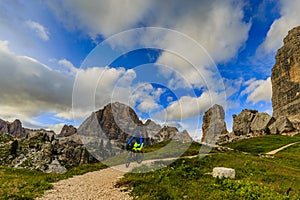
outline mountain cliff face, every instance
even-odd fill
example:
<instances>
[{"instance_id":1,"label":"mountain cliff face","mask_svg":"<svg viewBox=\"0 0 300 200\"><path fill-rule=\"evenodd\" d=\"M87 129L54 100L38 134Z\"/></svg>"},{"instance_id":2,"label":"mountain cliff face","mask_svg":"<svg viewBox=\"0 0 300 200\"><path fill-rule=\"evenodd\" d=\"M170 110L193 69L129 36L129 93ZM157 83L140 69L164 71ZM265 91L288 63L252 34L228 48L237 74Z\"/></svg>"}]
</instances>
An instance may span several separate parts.
<instances>
[{"instance_id":1,"label":"mountain cliff face","mask_svg":"<svg viewBox=\"0 0 300 200\"><path fill-rule=\"evenodd\" d=\"M92 155L100 161L122 152L122 147L132 136L135 130L138 129L144 140L145 146L163 141L172 139L184 142L191 142L192 140L186 131L180 132L175 127L162 127L149 119L144 123L140 120L132 108L124 104L117 102L106 105L103 109L91 114L80 126L77 131L80 138Z\"/></svg>"},{"instance_id":2,"label":"mountain cliff face","mask_svg":"<svg viewBox=\"0 0 300 200\"><path fill-rule=\"evenodd\" d=\"M88 136L97 136L111 140L115 142L124 143L128 141L137 128L145 140L146 145L155 143L171 139L179 133L177 129L173 127L162 127L149 119L144 123L140 120L132 108L124 104L116 102L109 104L102 109L96 112L92 113L92 115L86 119L78 129L78 133L83 137ZM192 138L187 138L186 134L183 134L186 141L190 139ZM178 140L183 137L178 137L177 136Z\"/></svg>"},{"instance_id":3,"label":"mountain cliff face","mask_svg":"<svg viewBox=\"0 0 300 200\"><path fill-rule=\"evenodd\" d=\"M21 124L20 120L15 120L15 121L11 123L0 119L0 134L6 133L10 134L15 137L17 138L21 138L26 136L27 135L26 131L22 126L22 122Z\"/></svg>"},{"instance_id":4,"label":"mountain cliff face","mask_svg":"<svg viewBox=\"0 0 300 200\"><path fill-rule=\"evenodd\" d=\"M226 127L225 118L225 113L223 107L219 105L214 105L214 106L209 109L209 110L205 112L203 119L202 130L202 142L209 143L215 143L220 135L223 135L227 133L228 132Z\"/></svg>"},{"instance_id":5,"label":"mountain cliff face","mask_svg":"<svg viewBox=\"0 0 300 200\"><path fill-rule=\"evenodd\" d=\"M288 35L284 38L284 46L278 50L276 57L276 63L272 69L272 78L271 76L273 93L272 97L273 115L276 119L282 117L288 117L292 121L300 121L300 26L289 31Z\"/></svg>"}]
</instances>

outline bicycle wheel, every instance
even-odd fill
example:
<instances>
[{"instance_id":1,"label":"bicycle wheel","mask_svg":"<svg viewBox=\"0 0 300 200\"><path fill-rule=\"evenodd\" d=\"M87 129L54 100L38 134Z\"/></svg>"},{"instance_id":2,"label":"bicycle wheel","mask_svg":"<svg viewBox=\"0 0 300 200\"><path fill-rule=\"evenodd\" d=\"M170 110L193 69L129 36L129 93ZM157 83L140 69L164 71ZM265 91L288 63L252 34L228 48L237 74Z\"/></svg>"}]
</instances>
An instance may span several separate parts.
<instances>
[{"instance_id":1,"label":"bicycle wheel","mask_svg":"<svg viewBox=\"0 0 300 200\"><path fill-rule=\"evenodd\" d=\"M139 164L141 164L143 160L144 155L143 152L137 152L136 155L136 162Z\"/></svg>"},{"instance_id":2,"label":"bicycle wheel","mask_svg":"<svg viewBox=\"0 0 300 200\"><path fill-rule=\"evenodd\" d=\"M125 165L127 169L128 168L132 159L132 152L129 152Z\"/></svg>"}]
</instances>

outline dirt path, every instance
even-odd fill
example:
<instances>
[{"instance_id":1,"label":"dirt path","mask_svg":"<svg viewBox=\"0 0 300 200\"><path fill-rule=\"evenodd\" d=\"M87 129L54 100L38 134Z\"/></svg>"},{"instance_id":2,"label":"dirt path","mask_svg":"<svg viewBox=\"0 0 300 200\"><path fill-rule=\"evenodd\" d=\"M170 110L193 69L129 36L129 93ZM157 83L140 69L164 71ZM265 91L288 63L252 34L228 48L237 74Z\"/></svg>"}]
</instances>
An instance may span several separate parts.
<instances>
[{"instance_id":1,"label":"dirt path","mask_svg":"<svg viewBox=\"0 0 300 200\"><path fill-rule=\"evenodd\" d=\"M120 188L114 187L118 179L122 177L125 172L119 171L115 169L111 168L107 168L99 171L90 172L83 175L77 176L54 183L54 188L50 190L45 192L45 195L41 198L37 199L44 200L54 200L58 199L67 200L124 200L129 200L133 199L127 194L129 193L121 192Z\"/></svg>"},{"instance_id":2,"label":"dirt path","mask_svg":"<svg viewBox=\"0 0 300 200\"><path fill-rule=\"evenodd\" d=\"M165 158L161 159L146 160L141 163L143 164L137 164L136 162L130 163L130 165L127 169L124 164L105 169L98 171L90 172L83 175L73 177L68 179L62 180L56 183L53 183L54 187L53 189L46 191L43 197L37 200L54 200L58 199L69 200L132 200L128 193L122 192L120 188L114 187L118 179L122 177L126 172L130 172L133 168L142 165L151 165L157 161L170 161L178 159L176 158ZM198 155L194 156L188 156L184 158L188 158L197 157Z\"/></svg>"},{"instance_id":3,"label":"dirt path","mask_svg":"<svg viewBox=\"0 0 300 200\"><path fill-rule=\"evenodd\" d=\"M279 148L271 151L265 154L269 155L273 155L280 151L289 147L298 143L300 142L295 142L290 144L289 144Z\"/></svg>"}]
</instances>

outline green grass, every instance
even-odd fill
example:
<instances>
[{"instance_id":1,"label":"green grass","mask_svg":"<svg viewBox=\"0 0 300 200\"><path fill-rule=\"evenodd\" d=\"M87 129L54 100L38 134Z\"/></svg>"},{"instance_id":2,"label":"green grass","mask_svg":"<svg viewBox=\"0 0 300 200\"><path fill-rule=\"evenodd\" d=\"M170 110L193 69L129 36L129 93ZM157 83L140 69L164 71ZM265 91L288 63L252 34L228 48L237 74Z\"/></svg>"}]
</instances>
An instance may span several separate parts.
<instances>
[{"instance_id":1,"label":"green grass","mask_svg":"<svg viewBox=\"0 0 300 200\"><path fill-rule=\"evenodd\" d=\"M260 157L256 153L267 152L285 145L299 140L299 137L276 136L266 136L237 142L229 146L241 150L243 145L246 147L242 150L252 153L247 155L239 151L229 151L222 153L213 154L200 159L198 157L190 159L181 159L164 168L155 171L147 170L151 173L133 173L127 174L118 184L131 190L131 194L138 199L234 199L300 199L300 144L294 145L278 153L273 157ZM207 175L213 168L218 166L234 168L236 171L236 180L225 179L221 180L213 178L211 175ZM286 195L286 191L292 187L289 198ZM189 150L193 149L196 153L196 146L191 146ZM145 165L140 168L150 168ZM139 171L142 169L136 168L135 172ZM259 150L254 147L258 144Z\"/></svg>"},{"instance_id":2,"label":"green grass","mask_svg":"<svg viewBox=\"0 0 300 200\"><path fill-rule=\"evenodd\" d=\"M69 178L75 175L80 175L90 171L94 171L107 167L99 162L98 164L87 164L72 168L71 170L64 174L47 174L39 171L22 169L18 169L6 167L0 167L0 199L33 199L38 196L42 195L44 191L52 188L52 183L60 180ZM156 152L145 158L146 159L150 159L164 157L169 157L176 156L176 153L174 153L174 148L178 147L179 143L170 143L170 140L165 142L159 143L145 148L145 153ZM194 154L198 154L201 144L193 143L188 150L184 155ZM127 156L127 154L117 156L117 160L121 158L125 160ZM162 150L162 148L169 144L171 145L167 148ZM180 148L186 148L187 144Z\"/></svg>"},{"instance_id":3,"label":"green grass","mask_svg":"<svg viewBox=\"0 0 300 200\"><path fill-rule=\"evenodd\" d=\"M162 169L148 173L142 174L134 173L125 175L125 178L120 181L119 185L124 185L133 190L131 195L140 197L137 199L260 199L285 199L285 193L288 188L291 187L290 199L296 199L300 198L299 190L300 188L300 169L291 167L291 165L283 164L278 162L277 158L262 158L252 155L247 155L237 152L228 152L220 154L216 154L212 156L208 156L202 159L197 158L189 159L181 159ZM236 169L236 180L220 180L212 178L210 175L206 175L207 172L211 172L213 168L218 166L229 167ZM296 161L300 164L300 158Z\"/></svg>"},{"instance_id":4,"label":"green grass","mask_svg":"<svg viewBox=\"0 0 300 200\"><path fill-rule=\"evenodd\" d=\"M75 167L64 174L48 174L41 172L33 170L18 169L5 167L0 167L0 200L15 199L33 199L37 197L42 195L44 191L52 188L51 183L56 182L60 180L69 178L75 175L79 175L83 174L87 172L98 170L107 167L99 162L98 164L88 164L82 165L78 167Z\"/></svg>"},{"instance_id":5,"label":"green grass","mask_svg":"<svg viewBox=\"0 0 300 200\"><path fill-rule=\"evenodd\" d=\"M262 153L266 153L273 150L294 142L300 141L300 137L298 135L293 137L289 136L273 135L266 135L268 136L264 136L256 137L227 144L225 146L229 147L233 149L241 151L255 154Z\"/></svg>"},{"instance_id":6,"label":"green grass","mask_svg":"<svg viewBox=\"0 0 300 200\"><path fill-rule=\"evenodd\" d=\"M240 151L229 151L221 153L213 150L214 154L205 157L201 159L197 157L190 159L181 158L170 165L159 170L155 170L148 173L135 173L126 174L124 178L120 180L119 185L124 186L132 190L131 194L138 199L229 199L288 199L285 194L288 188L292 188L289 199L300 199L300 156L300 144L294 145L276 154L273 158L260 157L256 154L270 151L292 142L300 140L299 136L293 137L272 135L274 136L265 136L237 142L227 145ZM45 190L53 188L51 183L77 175L80 175L90 171L98 170L107 167L99 163L76 167L64 174L59 175L42 173L42 172L19 169L15 169L4 167L0 167L0 199L32 199L42 195ZM174 149L181 151L183 147L188 149L182 156L197 155L201 147L199 143L193 143L189 146L180 147L176 142L172 143L168 141L144 148L146 153L150 153L147 159L163 157L170 157L174 156ZM218 166L229 167L236 169L236 180L230 180L226 179L220 180L212 178L211 175L207 175L213 168ZM137 172L143 168L150 168L145 165L135 169ZM245 155L241 151L251 152L252 154Z\"/></svg>"}]
</instances>

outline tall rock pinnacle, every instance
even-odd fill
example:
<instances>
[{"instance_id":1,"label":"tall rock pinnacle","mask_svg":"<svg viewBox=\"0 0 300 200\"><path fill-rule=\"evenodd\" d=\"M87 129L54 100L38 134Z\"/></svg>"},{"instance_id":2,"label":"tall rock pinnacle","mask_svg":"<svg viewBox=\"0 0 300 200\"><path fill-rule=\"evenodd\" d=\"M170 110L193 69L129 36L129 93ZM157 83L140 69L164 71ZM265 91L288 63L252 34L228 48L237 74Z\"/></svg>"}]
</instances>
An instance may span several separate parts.
<instances>
[{"instance_id":1,"label":"tall rock pinnacle","mask_svg":"<svg viewBox=\"0 0 300 200\"><path fill-rule=\"evenodd\" d=\"M276 56L276 62L272 70L272 78L271 76L272 84L272 89L273 93L272 96L273 116L276 118L283 116L287 117L291 120L300 120L300 26L290 30L288 34L284 40L284 46L279 49Z\"/></svg>"}]
</instances>

